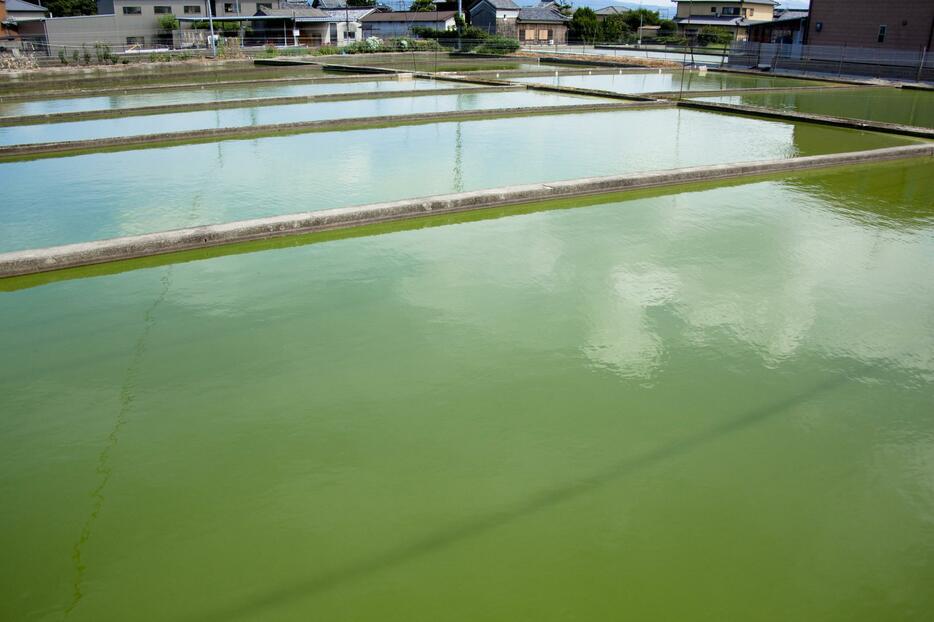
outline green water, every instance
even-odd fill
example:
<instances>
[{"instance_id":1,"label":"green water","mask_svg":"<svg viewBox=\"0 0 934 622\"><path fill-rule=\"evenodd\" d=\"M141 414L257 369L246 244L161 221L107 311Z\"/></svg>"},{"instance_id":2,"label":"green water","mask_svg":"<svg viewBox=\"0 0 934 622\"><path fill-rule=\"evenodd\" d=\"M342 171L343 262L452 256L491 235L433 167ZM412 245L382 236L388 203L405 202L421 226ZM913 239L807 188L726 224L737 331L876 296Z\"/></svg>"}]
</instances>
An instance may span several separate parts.
<instances>
[{"instance_id":1,"label":"green water","mask_svg":"<svg viewBox=\"0 0 934 622\"><path fill-rule=\"evenodd\" d=\"M243 108L176 113L9 127L0 127L0 145L67 141L220 128L339 119L469 110L593 104L603 100L587 97L521 90L504 92L466 92L454 95L420 96L408 98L379 98L271 106L266 105Z\"/></svg>"},{"instance_id":2,"label":"green water","mask_svg":"<svg viewBox=\"0 0 934 622\"><path fill-rule=\"evenodd\" d=\"M277 85L264 84L258 85L207 86L188 90L160 91L88 97L52 99L4 104L0 101L0 116L32 115L100 110L127 109L137 107L277 97L321 95L326 94L420 90L459 87L457 83L428 80L408 80L380 79L355 82L336 82Z\"/></svg>"},{"instance_id":3,"label":"green water","mask_svg":"<svg viewBox=\"0 0 934 622\"><path fill-rule=\"evenodd\" d=\"M621 93L641 93L677 91L681 89L688 91L721 90L725 89L806 86L816 84L811 81L783 78L711 72L702 75L695 71L685 71L682 83L682 73L678 71L581 75L567 75L524 77L511 79L516 82L546 84L560 86L611 91Z\"/></svg>"},{"instance_id":4,"label":"green water","mask_svg":"<svg viewBox=\"0 0 934 622\"><path fill-rule=\"evenodd\" d=\"M512 185L698 165L779 158L910 144L910 139L807 124L798 124L674 109L660 109L486 120L297 135L14 162L0 163L0 182L4 199L0 204L0 252L143 233L209 223Z\"/></svg>"},{"instance_id":5,"label":"green water","mask_svg":"<svg viewBox=\"0 0 934 622\"><path fill-rule=\"evenodd\" d=\"M754 94L701 98L697 100L773 108L808 113L934 128L934 93L926 91L885 88L869 88L807 92L767 94Z\"/></svg>"},{"instance_id":6,"label":"green water","mask_svg":"<svg viewBox=\"0 0 934 622\"><path fill-rule=\"evenodd\" d=\"M143 72L92 72L87 74L67 75L46 74L38 77L32 76L26 80L12 80L4 81L0 84L6 93L27 95L36 90L78 89L154 87L194 83L202 83L208 85L213 82L239 80L256 80L293 77L305 77L310 79L324 77L321 68L316 65L281 67L252 66L246 65L231 69L215 68L196 68L190 71Z\"/></svg>"},{"instance_id":7,"label":"green water","mask_svg":"<svg viewBox=\"0 0 934 622\"><path fill-rule=\"evenodd\" d=\"M934 257L934 166L925 161L636 199L210 259L0 293L0 548L0 620L465 620L929 620L934 609Z\"/></svg>"}]
</instances>

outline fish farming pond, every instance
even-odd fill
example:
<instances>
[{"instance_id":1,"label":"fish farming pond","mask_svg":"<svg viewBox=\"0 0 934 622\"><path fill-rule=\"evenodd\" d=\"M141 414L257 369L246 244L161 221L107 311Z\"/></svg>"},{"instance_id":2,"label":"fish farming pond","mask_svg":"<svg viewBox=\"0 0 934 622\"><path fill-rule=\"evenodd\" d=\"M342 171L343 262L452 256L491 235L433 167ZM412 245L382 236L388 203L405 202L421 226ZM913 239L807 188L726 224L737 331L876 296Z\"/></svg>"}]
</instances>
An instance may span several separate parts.
<instances>
[{"instance_id":1,"label":"fish farming pond","mask_svg":"<svg viewBox=\"0 0 934 622\"><path fill-rule=\"evenodd\" d=\"M401 219L373 218L282 235L95 260L61 270L54 263L0 280L0 548L0 620L428 620L771 619L926 620L934 610L934 195L930 92L712 72L583 68L512 59L427 58L359 58L347 61L419 74L366 76L311 67L231 66L202 75L148 75L142 70L70 80L70 93L0 101L0 270L31 254L54 258L66 244L143 246L134 237L306 213L363 214L377 204L468 193L508 196L515 186L545 188L532 200L483 203ZM548 195L584 179L669 173L650 188ZM714 104L742 104L743 111L687 108L668 96L682 88ZM302 103L262 102L287 97L312 98ZM685 181L673 171L704 171ZM831 124L799 113L838 117Z\"/></svg>"}]
</instances>

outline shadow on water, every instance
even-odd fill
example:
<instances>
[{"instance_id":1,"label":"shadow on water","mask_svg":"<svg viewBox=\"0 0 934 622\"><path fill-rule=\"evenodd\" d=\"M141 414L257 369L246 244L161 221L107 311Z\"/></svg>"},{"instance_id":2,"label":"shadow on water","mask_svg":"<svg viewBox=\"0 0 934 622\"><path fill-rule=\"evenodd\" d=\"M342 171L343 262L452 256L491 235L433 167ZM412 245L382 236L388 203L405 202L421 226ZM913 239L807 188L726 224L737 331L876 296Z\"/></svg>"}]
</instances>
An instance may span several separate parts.
<instances>
[{"instance_id":1,"label":"shadow on water","mask_svg":"<svg viewBox=\"0 0 934 622\"><path fill-rule=\"evenodd\" d=\"M637 456L622 459L589 476L535 493L511 508L491 512L468 519L452 527L425 534L422 538L361 561L330 572L256 595L249 599L210 613L194 616L190 620L223 621L253 617L273 608L318 595L398 566L429 556L446 548L483 535L497 528L572 501L620 479L692 451L731 434L737 433L807 402L847 381L844 377L834 377L784 400L763 406L694 435Z\"/></svg>"}]
</instances>

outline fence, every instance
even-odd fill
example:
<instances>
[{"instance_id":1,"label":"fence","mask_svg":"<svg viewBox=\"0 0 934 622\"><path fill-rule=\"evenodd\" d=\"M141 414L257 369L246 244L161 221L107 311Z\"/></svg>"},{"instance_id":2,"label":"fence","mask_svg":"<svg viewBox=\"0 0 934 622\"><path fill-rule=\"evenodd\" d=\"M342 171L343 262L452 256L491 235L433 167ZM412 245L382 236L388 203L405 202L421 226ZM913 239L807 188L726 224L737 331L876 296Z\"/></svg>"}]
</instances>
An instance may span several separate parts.
<instances>
[{"instance_id":1,"label":"fence","mask_svg":"<svg viewBox=\"0 0 934 622\"><path fill-rule=\"evenodd\" d=\"M756 67L767 66L773 69L789 70L817 74L865 76L878 78L904 80L934 81L934 55L925 50L895 50L841 46L803 45L744 42L735 42L730 47L727 65L734 67Z\"/></svg>"}]
</instances>

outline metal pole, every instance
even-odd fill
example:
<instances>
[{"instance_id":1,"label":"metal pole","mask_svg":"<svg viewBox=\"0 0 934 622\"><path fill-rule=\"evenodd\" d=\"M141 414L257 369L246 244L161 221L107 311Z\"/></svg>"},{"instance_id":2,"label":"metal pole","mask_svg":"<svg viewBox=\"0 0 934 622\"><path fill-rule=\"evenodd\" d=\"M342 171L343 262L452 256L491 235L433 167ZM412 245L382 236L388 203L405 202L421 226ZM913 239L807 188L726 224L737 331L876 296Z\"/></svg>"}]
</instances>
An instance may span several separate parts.
<instances>
[{"instance_id":1,"label":"metal pole","mask_svg":"<svg viewBox=\"0 0 934 622\"><path fill-rule=\"evenodd\" d=\"M213 24L213 12L211 6L211 0L205 0L208 15L210 35L210 45L212 53L212 57L216 58L217 53L216 50L215 38Z\"/></svg>"},{"instance_id":2,"label":"metal pole","mask_svg":"<svg viewBox=\"0 0 934 622\"><path fill-rule=\"evenodd\" d=\"M927 47L924 47L922 53L916 78L916 81L921 81L924 67L926 60L928 50Z\"/></svg>"}]
</instances>

